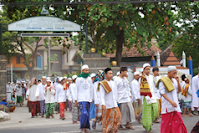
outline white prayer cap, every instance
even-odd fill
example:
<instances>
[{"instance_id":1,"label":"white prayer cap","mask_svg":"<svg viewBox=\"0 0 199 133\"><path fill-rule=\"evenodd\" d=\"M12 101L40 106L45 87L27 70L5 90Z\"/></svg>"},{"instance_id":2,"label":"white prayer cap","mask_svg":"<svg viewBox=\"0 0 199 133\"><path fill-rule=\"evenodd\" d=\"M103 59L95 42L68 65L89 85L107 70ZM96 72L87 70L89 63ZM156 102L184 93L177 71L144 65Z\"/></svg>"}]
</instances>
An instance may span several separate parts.
<instances>
[{"instance_id":1,"label":"white prayer cap","mask_svg":"<svg viewBox=\"0 0 199 133\"><path fill-rule=\"evenodd\" d=\"M120 71L118 71L116 75L119 76L120 75Z\"/></svg>"},{"instance_id":2,"label":"white prayer cap","mask_svg":"<svg viewBox=\"0 0 199 133\"><path fill-rule=\"evenodd\" d=\"M72 78L72 80L75 80L77 77L77 75L73 75Z\"/></svg>"},{"instance_id":3,"label":"white prayer cap","mask_svg":"<svg viewBox=\"0 0 199 133\"><path fill-rule=\"evenodd\" d=\"M147 68L145 67L149 67L152 66L148 63L145 63L143 66L143 69Z\"/></svg>"},{"instance_id":4,"label":"white prayer cap","mask_svg":"<svg viewBox=\"0 0 199 133\"><path fill-rule=\"evenodd\" d=\"M51 82L50 78L49 80L48 78L47 82Z\"/></svg>"},{"instance_id":5,"label":"white prayer cap","mask_svg":"<svg viewBox=\"0 0 199 133\"><path fill-rule=\"evenodd\" d=\"M93 73L89 76L92 78L96 76L96 75L97 74Z\"/></svg>"},{"instance_id":6,"label":"white prayer cap","mask_svg":"<svg viewBox=\"0 0 199 133\"><path fill-rule=\"evenodd\" d=\"M177 70L176 66L168 66L168 72L170 72L176 70Z\"/></svg>"},{"instance_id":7,"label":"white prayer cap","mask_svg":"<svg viewBox=\"0 0 199 133\"><path fill-rule=\"evenodd\" d=\"M89 68L89 66L87 65L83 65L81 69L82 70L87 69L85 68Z\"/></svg>"},{"instance_id":8,"label":"white prayer cap","mask_svg":"<svg viewBox=\"0 0 199 133\"><path fill-rule=\"evenodd\" d=\"M68 78L68 80L73 80L70 78Z\"/></svg>"},{"instance_id":9,"label":"white prayer cap","mask_svg":"<svg viewBox=\"0 0 199 133\"><path fill-rule=\"evenodd\" d=\"M51 78L49 77L45 78L48 80L51 80Z\"/></svg>"},{"instance_id":10,"label":"white prayer cap","mask_svg":"<svg viewBox=\"0 0 199 133\"><path fill-rule=\"evenodd\" d=\"M10 83L9 81L8 83Z\"/></svg>"},{"instance_id":11,"label":"white prayer cap","mask_svg":"<svg viewBox=\"0 0 199 133\"><path fill-rule=\"evenodd\" d=\"M65 77L62 78L67 79L66 75Z\"/></svg>"},{"instance_id":12,"label":"white prayer cap","mask_svg":"<svg viewBox=\"0 0 199 133\"><path fill-rule=\"evenodd\" d=\"M135 72L134 73L134 77L135 75L139 75L141 74L137 71Z\"/></svg>"},{"instance_id":13,"label":"white prayer cap","mask_svg":"<svg viewBox=\"0 0 199 133\"><path fill-rule=\"evenodd\" d=\"M42 76L42 79L46 79L46 76Z\"/></svg>"},{"instance_id":14,"label":"white prayer cap","mask_svg":"<svg viewBox=\"0 0 199 133\"><path fill-rule=\"evenodd\" d=\"M63 79L63 77L60 77L59 79L60 83Z\"/></svg>"}]
</instances>

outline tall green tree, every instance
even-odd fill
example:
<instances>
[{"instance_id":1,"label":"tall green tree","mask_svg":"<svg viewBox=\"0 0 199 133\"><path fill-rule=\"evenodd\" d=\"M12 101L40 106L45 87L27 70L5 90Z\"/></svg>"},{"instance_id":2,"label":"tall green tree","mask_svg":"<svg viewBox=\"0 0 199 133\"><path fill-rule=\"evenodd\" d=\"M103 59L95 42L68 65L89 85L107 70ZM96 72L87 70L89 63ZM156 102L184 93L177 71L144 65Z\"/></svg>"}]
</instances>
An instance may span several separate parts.
<instances>
[{"instance_id":1,"label":"tall green tree","mask_svg":"<svg viewBox=\"0 0 199 133\"><path fill-rule=\"evenodd\" d=\"M199 66L199 51L198 53L199 46L198 41L199 43L199 33L198 35L199 27L199 15L198 17L199 12L198 7L199 9L199 2L197 1L195 2L187 2L179 3L178 8L179 11L178 12L176 15L178 19L176 19L180 26L181 27L179 31L178 30L178 35L172 44L172 48L175 54L179 57L183 56L182 55L182 51L184 51L188 60L190 54L193 60L193 66L194 68L198 68Z\"/></svg>"},{"instance_id":2,"label":"tall green tree","mask_svg":"<svg viewBox=\"0 0 199 133\"><path fill-rule=\"evenodd\" d=\"M162 3L157 3L131 4L127 3L121 4L100 4L80 5L76 6L60 5L45 5L46 8L49 8L50 16L61 17L59 18L70 20L82 25L83 29L85 29L87 23L88 28L88 32L91 37L93 41L88 43L93 45L90 47L95 47L99 50L108 53L113 53L116 49L116 61L118 62L118 66L120 66L121 62L123 46L130 48L134 45L144 56L144 51L141 50L141 48L146 46L150 47L150 42L152 38L164 39L164 43L171 42L178 29L175 22L176 18L174 13L179 9L172 6L177 4L178 6L179 2L170 2ZM39 16L43 5L31 6L30 4L29 6L9 7L9 17L14 20L18 20L24 18L34 16ZM77 0L72 1L68 0L62 0L65 2L77 2ZM93 0L82 0L82 2L93 2ZM43 0L30 0L33 2L40 2ZM25 0L11 0L17 2L21 2ZM157 34L161 31L161 35ZM124 1L131 1L129 0L121 0ZM54 0L47 0L50 1L56 1ZM102 0L103 2L108 0ZM82 34L80 37L82 38ZM111 0L109 1L115 1Z\"/></svg>"}]
</instances>

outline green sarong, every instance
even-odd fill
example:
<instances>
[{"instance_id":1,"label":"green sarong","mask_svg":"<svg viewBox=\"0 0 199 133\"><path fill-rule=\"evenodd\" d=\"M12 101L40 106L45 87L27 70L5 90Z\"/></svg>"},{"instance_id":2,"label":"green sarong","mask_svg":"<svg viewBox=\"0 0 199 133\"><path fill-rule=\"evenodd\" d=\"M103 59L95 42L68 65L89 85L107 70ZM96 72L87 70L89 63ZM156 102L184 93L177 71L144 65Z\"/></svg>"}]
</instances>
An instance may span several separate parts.
<instances>
[{"instance_id":1,"label":"green sarong","mask_svg":"<svg viewBox=\"0 0 199 133\"><path fill-rule=\"evenodd\" d=\"M53 115L54 111L54 103L46 103L46 117L51 116Z\"/></svg>"},{"instance_id":2,"label":"green sarong","mask_svg":"<svg viewBox=\"0 0 199 133\"><path fill-rule=\"evenodd\" d=\"M22 103L23 99L22 101L22 96L17 96L17 103Z\"/></svg>"},{"instance_id":3,"label":"green sarong","mask_svg":"<svg viewBox=\"0 0 199 133\"><path fill-rule=\"evenodd\" d=\"M59 103L55 103L55 111L58 111L59 113Z\"/></svg>"},{"instance_id":4,"label":"green sarong","mask_svg":"<svg viewBox=\"0 0 199 133\"><path fill-rule=\"evenodd\" d=\"M157 118L158 114L158 105L157 103L153 103L149 105L148 106L145 98L143 99L142 112L142 123L144 128L148 131L152 130L152 122Z\"/></svg>"}]
</instances>

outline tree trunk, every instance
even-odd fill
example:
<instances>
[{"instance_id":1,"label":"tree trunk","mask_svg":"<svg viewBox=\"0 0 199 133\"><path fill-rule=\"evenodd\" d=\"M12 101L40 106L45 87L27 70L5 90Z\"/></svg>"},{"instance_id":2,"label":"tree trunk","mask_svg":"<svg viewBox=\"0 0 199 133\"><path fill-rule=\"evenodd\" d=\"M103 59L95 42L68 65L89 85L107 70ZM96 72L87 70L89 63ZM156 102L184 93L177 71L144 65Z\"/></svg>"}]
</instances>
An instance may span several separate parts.
<instances>
[{"instance_id":1,"label":"tree trunk","mask_svg":"<svg viewBox=\"0 0 199 133\"><path fill-rule=\"evenodd\" d=\"M116 56L117 66L120 67L121 66L122 52L124 40L124 32L122 29L118 35L116 35Z\"/></svg>"}]
</instances>

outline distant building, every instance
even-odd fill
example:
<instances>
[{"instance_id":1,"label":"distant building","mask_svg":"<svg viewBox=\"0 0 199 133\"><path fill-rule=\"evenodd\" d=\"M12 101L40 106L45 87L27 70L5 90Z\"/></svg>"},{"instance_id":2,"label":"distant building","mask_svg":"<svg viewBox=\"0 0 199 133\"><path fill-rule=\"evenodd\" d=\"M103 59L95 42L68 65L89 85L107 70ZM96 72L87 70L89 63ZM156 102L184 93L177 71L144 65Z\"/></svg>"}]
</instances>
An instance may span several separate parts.
<instances>
[{"instance_id":1,"label":"distant building","mask_svg":"<svg viewBox=\"0 0 199 133\"><path fill-rule=\"evenodd\" d=\"M129 49L127 47L123 47L122 57L121 66L125 66L131 69L133 69L135 67L140 67L145 63L149 63L151 62L151 58L152 56L156 57L158 51L160 54L162 51L162 50L158 48L155 44L151 42L151 47L147 47L147 46L141 48L142 50L143 52L144 50L144 55L139 52L135 46L134 46ZM111 58L111 61L115 60L116 55L116 51L114 54L108 54L105 56Z\"/></svg>"},{"instance_id":2,"label":"distant building","mask_svg":"<svg viewBox=\"0 0 199 133\"><path fill-rule=\"evenodd\" d=\"M72 41L68 41L67 40L66 45L71 45L69 49L63 47L62 45L51 47L50 54L50 58L56 58L56 60L51 61L51 75L48 75L48 70L47 72L48 64L48 55L47 48L44 47L44 39L46 38L42 38L42 39L39 43L39 45L43 45L37 49L37 56L35 62L36 65L34 69L34 74L32 75L38 79L40 79L43 75L50 76L55 76L57 75L62 76L65 74L72 73L76 72L79 68L82 61L81 54L79 54L80 52L78 48L78 46L74 46L74 42ZM9 61L8 59L7 69L9 74L10 72L11 68L11 64L12 62L13 70L13 74L14 72L17 76L18 77L22 79L29 79L29 75L27 67L23 64L24 60L20 55L21 53L17 54L19 55L13 56ZM34 47L33 47L32 47L28 44L24 44L26 48L26 51L24 51L28 54L32 54L32 51L34 51ZM36 44L34 43L33 43L33 46Z\"/></svg>"}]
</instances>

